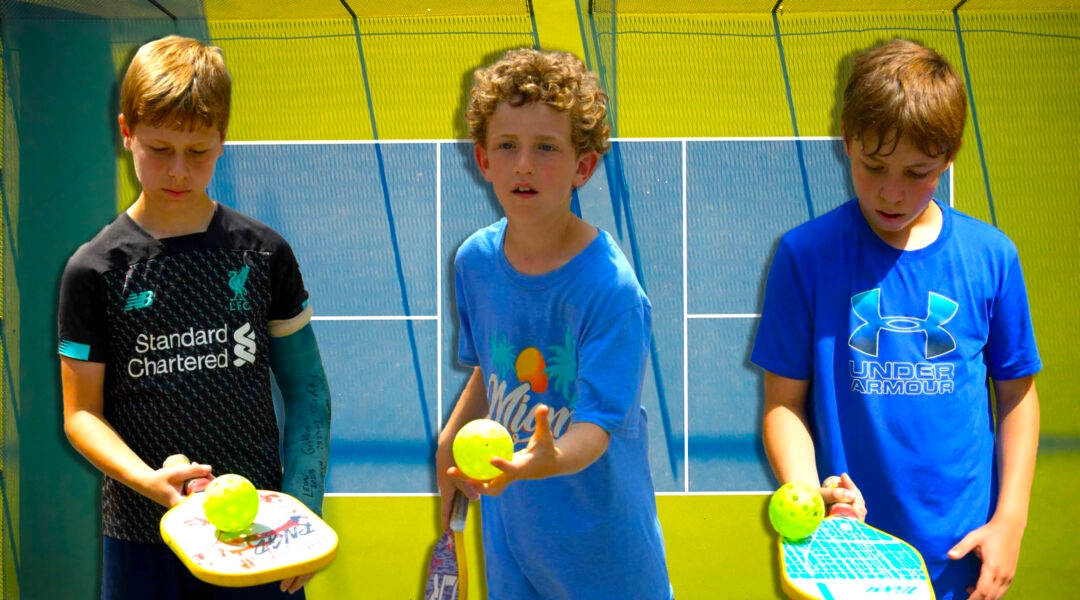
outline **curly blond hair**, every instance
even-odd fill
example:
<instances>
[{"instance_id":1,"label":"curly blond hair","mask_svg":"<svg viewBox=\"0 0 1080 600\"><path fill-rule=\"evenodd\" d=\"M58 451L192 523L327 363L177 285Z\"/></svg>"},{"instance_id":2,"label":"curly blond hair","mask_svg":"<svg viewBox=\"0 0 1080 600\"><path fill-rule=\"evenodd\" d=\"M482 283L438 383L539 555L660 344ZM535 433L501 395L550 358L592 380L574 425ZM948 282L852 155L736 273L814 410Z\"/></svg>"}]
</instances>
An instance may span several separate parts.
<instances>
[{"instance_id":1,"label":"curly blond hair","mask_svg":"<svg viewBox=\"0 0 1080 600\"><path fill-rule=\"evenodd\" d=\"M475 70L470 103L465 115L471 139L482 147L486 145L487 127L497 106L503 101L515 107L532 102L543 102L558 110L568 112L571 118L571 139L579 155L593 150L603 155L610 147L609 139L610 129L606 121L608 96L601 88L597 77L573 54L566 52L549 52L528 48L510 50L492 66Z\"/></svg>"},{"instance_id":2,"label":"curly blond hair","mask_svg":"<svg viewBox=\"0 0 1080 600\"><path fill-rule=\"evenodd\" d=\"M964 83L949 62L934 50L905 39L896 39L858 54L855 59L853 71L845 90L841 119L846 139L859 140L867 136L876 139L877 147L871 154L890 154L903 136L907 136L920 151L928 156L952 155L960 145L966 118L967 98Z\"/></svg>"},{"instance_id":3,"label":"curly blond hair","mask_svg":"<svg viewBox=\"0 0 1080 600\"><path fill-rule=\"evenodd\" d=\"M128 126L132 128L141 123L154 127L191 130L197 126L215 127L224 132L228 127L231 97L231 78L225 67L220 48L203 44L195 39L172 35L144 44L137 52L127 70L121 86L121 111Z\"/></svg>"}]
</instances>

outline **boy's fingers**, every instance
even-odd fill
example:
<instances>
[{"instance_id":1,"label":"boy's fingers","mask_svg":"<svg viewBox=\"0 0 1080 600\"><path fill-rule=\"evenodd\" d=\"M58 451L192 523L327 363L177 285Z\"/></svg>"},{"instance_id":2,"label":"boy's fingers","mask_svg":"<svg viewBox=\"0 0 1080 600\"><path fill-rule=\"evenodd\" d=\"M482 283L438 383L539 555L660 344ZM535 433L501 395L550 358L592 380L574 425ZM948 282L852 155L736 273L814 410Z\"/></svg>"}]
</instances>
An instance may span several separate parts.
<instances>
[{"instance_id":1,"label":"boy's fingers","mask_svg":"<svg viewBox=\"0 0 1080 600\"><path fill-rule=\"evenodd\" d=\"M822 483L822 496L825 504L845 503L848 504L854 503L856 499L856 495L845 487L840 487L844 480L839 476L833 475L826 478Z\"/></svg>"},{"instance_id":2,"label":"boy's fingers","mask_svg":"<svg viewBox=\"0 0 1080 600\"><path fill-rule=\"evenodd\" d=\"M857 493L860 492L858 488L851 477L847 473L843 473L841 476L840 486L854 491Z\"/></svg>"},{"instance_id":3,"label":"boy's fingers","mask_svg":"<svg viewBox=\"0 0 1080 600\"><path fill-rule=\"evenodd\" d=\"M546 438L551 437L549 417L550 409L547 405L541 404L536 407L535 418L536 424L535 435L542 438Z\"/></svg>"},{"instance_id":4,"label":"boy's fingers","mask_svg":"<svg viewBox=\"0 0 1080 600\"><path fill-rule=\"evenodd\" d=\"M478 500L480 495L472 480L459 469L455 465L448 468L446 472L448 476L454 479L453 486L464 494L470 501L474 501ZM449 495L444 497L444 507L448 518L451 507L453 490L449 490Z\"/></svg>"},{"instance_id":5,"label":"boy's fingers","mask_svg":"<svg viewBox=\"0 0 1080 600\"><path fill-rule=\"evenodd\" d=\"M163 467L169 468L170 467L176 467L191 464L190 460L184 454L172 454L163 461Z\"/></svg>"},{"instance_id":6,"label":"boy's fingers","mask_svg":"<svg viewBox=\"0 0 1080 600\"><path fill-rule=\"evenodd\" d=\"M856 495L849 490L838 488L828 488L821 494L826 505L837 504L835 503L852 504L857 500Z\"/></svg>"},{"instance_id":7,"label":"boy's fingers","mask_svg":"<svg viewBox=\"0 0 1080 600\"><path fill-rule=\"evenodd\" d=\"M976 544L971 534L969 534L947 552L947 556L951 559L956 560L962 558L968 554Z\"/></svg>"}]
</instances>

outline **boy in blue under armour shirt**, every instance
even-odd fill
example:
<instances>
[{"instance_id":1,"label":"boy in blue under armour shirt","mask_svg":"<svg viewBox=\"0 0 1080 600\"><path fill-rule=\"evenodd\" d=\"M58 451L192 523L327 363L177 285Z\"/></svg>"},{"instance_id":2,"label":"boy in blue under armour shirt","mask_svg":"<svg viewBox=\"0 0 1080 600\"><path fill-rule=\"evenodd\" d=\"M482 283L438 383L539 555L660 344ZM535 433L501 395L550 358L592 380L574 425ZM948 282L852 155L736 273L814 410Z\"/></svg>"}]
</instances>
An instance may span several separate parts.
<instances>
[{"instance_id":1,"label":"boy in blue under armour shirt","mask_svg":"<svg viewBox=\"0 0 1080 600\"><path fill-rule=\"evenodd\" d=\"M196 580L161 540L158 524L166 509L181 501L184 481L217 473L241 473L258 488L283 490L320 512L329 450L330 395L310 320L312 313L297 262L287 242L269 227L210 199L206 191L225 145L232 85L219 50L188 38L171 36L142 45L130 64L121 87L120 131L142 189L134 203L71 256L62 276L58 321L65 432L72 445L105 475L102 490L103 559L102 596L105 600L170 599L257 600L299 592L311 574L251 588L220 588ZM284 401L284 439L280 441L269 377L272 368ZM178 452L195 461L189 466L162 467L165 459Z\"/></svg>"},{"instance_id":2,"label":"boy in blue under armour shirt","mask_svg":"<svg viewBox=\"0 0 1080 600\"><path fill-rule=\"evenodd\" d=\"M491 67L477 70L467 117L480 171L493 188L506 217L467 238L455 258L456 297L460 320L459 360L474 371L440 437L436 463L445 526L455 488L475 499L480 496L488 593L492 600L639 598L661 600L672 598L647 455L647 419L640 398L650 336L651 307L627 260L609 235L577 218L570 210L572 190L587 182L608 146L607 99L594 76L573 55L524 49L509 52ZM487 483L468 480L454 465L450 450L455 433L468 421L489 416L507 427L517 447L512 460L492 459L503 473Z\"/></svg>"},{"instance_id":3,"label":"boy in blue under armour shirt","mask_svg":"<svg viewBox=\"0 0 1080 600\"><path fill-rule=\"evenodd\" d=\"M777 480L822 483L826 503L851 503L871 524L907 540L924 555L938 599L1001 599L1013 579L1026 522L1038 439L1040 409L1033 376L1041 369L1017 248L1000 230L960 213L932 197L941 174L950 166L961 144L967 101L964 85L948 62L934 51L909 41L895 40L857 55L844 95L842 133L857 198L789 232L783 237L772 262L752 360L765 370L764 445ZM991 406L988 383L992 381L996 407Z\"/></svg>"}]
</instances>

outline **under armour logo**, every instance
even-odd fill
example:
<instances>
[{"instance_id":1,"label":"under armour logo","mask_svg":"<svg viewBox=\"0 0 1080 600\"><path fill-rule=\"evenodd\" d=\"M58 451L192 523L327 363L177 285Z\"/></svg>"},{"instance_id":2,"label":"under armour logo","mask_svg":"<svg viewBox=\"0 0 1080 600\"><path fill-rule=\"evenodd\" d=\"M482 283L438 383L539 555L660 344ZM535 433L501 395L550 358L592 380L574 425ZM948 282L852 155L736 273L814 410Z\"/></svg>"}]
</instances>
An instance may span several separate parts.
<instances>
[{"instance_id":1,"label":"under armour logo","mask_svg":"<svg viewBox=\"0 0 1080 600\"><path fill-rule=\"evenodd\" d=\"M256 359L255 353L256 349L255 334L251 327L250 323L245 323L234 332L233 338L236 343L233 349L236 356L233 362L236 367L254 363Z\"/></svg>"},{"instance_id":2,"label":"under armour logo","mask_svg":"<svg viewBox=\"0 0 1080 600\"><path fill-rule=\"evenodd\" d=\"M923 319L906 316L882 316L880 308L880 288L857 294L851 298L852 309L856 317L862 321L849 338L849 346L865 354L876 357L878 353L878 338L882 331L898 333L922 333L926 336L925 357L929 359L939 357L955 349L956 345L954 338L943 326L954 317L958 309L959 303L930 291L927 316Z\"/></svg>"}]
</instances>

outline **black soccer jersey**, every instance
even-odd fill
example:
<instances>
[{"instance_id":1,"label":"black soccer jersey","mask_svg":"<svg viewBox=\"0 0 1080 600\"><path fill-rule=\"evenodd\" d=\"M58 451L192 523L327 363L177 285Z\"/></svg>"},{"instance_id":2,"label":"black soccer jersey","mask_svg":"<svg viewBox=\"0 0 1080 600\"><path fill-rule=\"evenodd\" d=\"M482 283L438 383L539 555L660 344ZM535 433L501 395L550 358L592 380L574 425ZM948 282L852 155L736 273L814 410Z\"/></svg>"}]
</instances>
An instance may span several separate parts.
<instances>
[{"instance_id":1,"label":"black soccer jersey","mask_svg":"<svg viewBox=\"0 0 1080 600\"><path fill-rule=\"evenodd\" d=\"M59 306L59 353L67 357L105 363L104 416L126 442L149 465L156 468L170 454L183 453L196 462L212 465L216 474L237 473L249 478L258 489L280 489L282 478L278 430L270 386L268 321L290 319L303 312L307 297L295 257L286 241L268 226L220 204L206 232L156 240L123 213L71 256L63 274ZM166 509L107 476L103 484L103 528L106 536L141 542L160 542L159 521Z\"/></svg>"}]
</instances>

